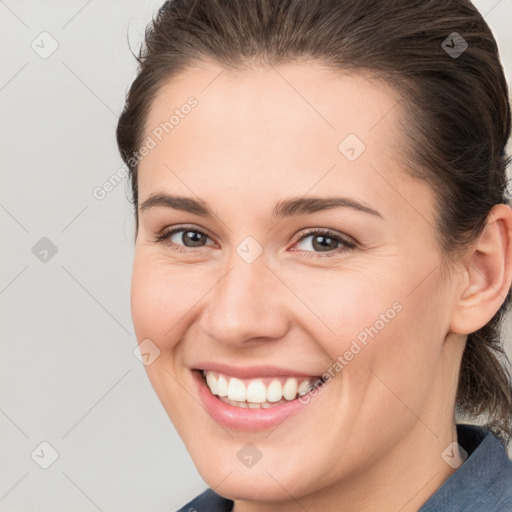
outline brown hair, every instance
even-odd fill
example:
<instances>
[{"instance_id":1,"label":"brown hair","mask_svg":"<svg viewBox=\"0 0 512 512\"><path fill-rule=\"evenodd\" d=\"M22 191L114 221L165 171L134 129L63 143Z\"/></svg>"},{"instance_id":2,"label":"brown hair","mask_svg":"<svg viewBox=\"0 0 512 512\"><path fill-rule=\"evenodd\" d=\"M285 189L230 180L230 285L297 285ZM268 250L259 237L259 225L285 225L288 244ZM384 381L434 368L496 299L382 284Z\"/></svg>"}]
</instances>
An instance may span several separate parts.
<instances>
[{"instance_id":1,"label":"brown hair","mask_svg":"<svg viewBox=\"0 0 512 512\"><path fill-rule=\"evenodd\" d=\"M445 255L454 255L474 242L485 226L488 213L494 205L508 202L505 147L510 134L510 110L507 86L494 37L486 22L469 0L315 0L172 0L164 4L146 30L145 42L138 55L139 71L127 95L117 129L118 147L130 173L137 231L138 215L137 159L132 157L141 145L148 111L160 87L171 78L204 60L212 60L230 69L239 70L258 64L274 65L301 60L314 60L338 70L351 70L368 73L384 80L398 91L406 108L405 127L409 143L404 149L410 174L430 183L436 197L436 235ZM510 289L499 310L485 326L468 336L461 364L456 404L458 413L470 417L485 416L489 427L508 444L512 435L512 387L500 331L502 321L511 299ZM456 42L466 41L468 47L459 56L448 51L455 46Z\"/></svg>"}]
</instances>

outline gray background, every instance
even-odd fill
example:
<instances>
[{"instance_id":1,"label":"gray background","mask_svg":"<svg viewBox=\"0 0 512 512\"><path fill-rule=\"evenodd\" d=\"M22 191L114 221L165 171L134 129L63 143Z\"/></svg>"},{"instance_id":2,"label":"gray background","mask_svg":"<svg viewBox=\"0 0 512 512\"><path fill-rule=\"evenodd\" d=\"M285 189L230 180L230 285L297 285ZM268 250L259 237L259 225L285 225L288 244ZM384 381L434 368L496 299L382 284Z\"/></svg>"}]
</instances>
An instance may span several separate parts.
<instances>
[{"instance_id":1,"label":"gray background","mask_svg":"<svg viewBox=\"0 0 512 512\"><path fill-rule=\"evenodd\" d=\"M128 87L135 75L136 63L129 50L128 39L136 54L146 24L163 0L67 0L0 0L0 88L1 124L0 225L2 239L0 274L1 342L0 375L0 512L35 511L173 511L206 487L148 381L143 366L133 354L136 342L131 322L129 300L133 237L133 220L126 179L99 201L92 192L123 167L115 143L115 126ZM510 84L512 67L512 0L483 0L475 2L495 32ZM59 456L46 470L39 466L51 463L54 449ZM511 336L507 336L508 351L511 355Z\"/></svg>"}]
</instances>

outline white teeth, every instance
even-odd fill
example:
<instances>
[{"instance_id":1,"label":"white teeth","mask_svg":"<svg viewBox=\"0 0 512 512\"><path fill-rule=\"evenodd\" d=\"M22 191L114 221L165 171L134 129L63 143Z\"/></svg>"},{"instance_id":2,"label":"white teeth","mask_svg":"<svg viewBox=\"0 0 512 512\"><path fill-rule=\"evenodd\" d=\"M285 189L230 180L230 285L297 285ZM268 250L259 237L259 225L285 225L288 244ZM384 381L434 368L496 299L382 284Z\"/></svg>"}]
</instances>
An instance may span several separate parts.
<instances>
[{"instance_id":1,"label":"white teeth","mask_svg":"<svg viewBox=\"0 0 512 512\"><path fill-rule=\"evenodd\" d=\"M256 380L252 380L247 387L247 398L246 398L248 402L258 403L262 403L266 401L266 388L262 381Z\"/></svg>"},{"instance_id":2,"label":"white teeth","mask_svg":"<svg viewBox=\"0 0 512 512\"><path fill-rule=\"evenodd\" d=\"M259 403L241 402L230 400L225 397L219 397L219 399L228 404L234 406L244 408L258 409L259 408L268 408L279 404L287 402L284 398L277 403L275 405L268 402Z\"/></svg>"},{"instance_id":3,"label":"white teeth","mask_svg":"<svg viewBox=\"0 0 512 512\"><path fill-rule=\"evenodd\" d=\"M224 402L241 407L256 408L265 408L292 400L310 391L313 386L308 378L302 379L293 377L268 379L268 378L248 380L248 379L243 380L225 375L218 372L208 371L203 371L207 385L212 393L222 399ZM264 382L268 383L267 387Z\"/></svg>"},{"instance_id":4,"label":"white teeth","mask_svg":"<svg viewBox=\"0 0 512 512\"><path fill-rule=\"evenodd\" d=\"M228 389L227 397L231 400L235 401L244 402L246 399L246 388L243 382L239 379L232 377L229 382ZM213 395L215 393L212 391Z\"/></svg>"},{"instance_id":5,"label":"white teeth","mask_svg":"<svg viewBox=\"0 0 512 512\"><path fill-rule=\"evenodd\" d=\"M228 394L228 382L226 378L221 374L219 374L219 377L217 383L217 393L219 397L226 397Z\"/></svg>"},{"instance_id":6,"label":"white teeth","mask_svg":"<svg viewBox=\"0 0 512 512\"><path fill-rule=\"evenodd\" d=\"M283 387L282 393L284 398L287 400L292 400L296 398L298 389L298 384L296 379L294 378L288 378Z\"/></svg>"},{"instance_id":7,"label":"white teeth","mask_svg":"<svg viewBox=\"0 0 512 512\"><path fill-rule=\"evenodd\" d=\"M305 380L307 381L303 381L298 387L298 394L301 395L307 393L310 388L311 383L309 382L311 381Z\"/></svg>"},{"instance_id":8,"label":"white teeth","mask_svg":"<svg viewBox=\"0 0 512 512\"><path fill-rule=\"evenodd\" d=\"M207 384L213 394L218 394L218 389L217 380L215 376L211 373L209 372L206 376L206 378Z\"/></svg>"},{"instance_id":9,"label":"white teeth","mask_svg":"<svg viewBox=\"0 0 512 512\"><path fill-rule=\"evenodd\" d=\"M276 402L282 399L282 387L280 381L276 379L275 379L273 380L272 380L267 389L266 397L268 402Z\"/></svg>"}]
</instances>

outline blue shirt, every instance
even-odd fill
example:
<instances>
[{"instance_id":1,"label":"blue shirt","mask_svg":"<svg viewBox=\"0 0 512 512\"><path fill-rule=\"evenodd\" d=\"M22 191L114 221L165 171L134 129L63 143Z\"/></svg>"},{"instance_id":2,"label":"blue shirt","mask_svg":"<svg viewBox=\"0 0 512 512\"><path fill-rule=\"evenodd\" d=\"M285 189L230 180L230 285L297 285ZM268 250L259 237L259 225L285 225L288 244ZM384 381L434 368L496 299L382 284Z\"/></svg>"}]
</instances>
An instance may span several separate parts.
<instances>
[{"instance_id":1,"label":"blue shirt","mask_svg":"<svg viewBox=\"0 0 512 512\"><path fill-rule=\"evenodd\" d=\"M489 430L473 425L457 425L457 432L458 442L468 454L468 458L464 462L421 507L417 512L512 512L512 463L508 456L503 443ZM231 512L233 507L233 501L216 494L212 489L208 489L176 512Z\"/></svg>"}]
</instances>

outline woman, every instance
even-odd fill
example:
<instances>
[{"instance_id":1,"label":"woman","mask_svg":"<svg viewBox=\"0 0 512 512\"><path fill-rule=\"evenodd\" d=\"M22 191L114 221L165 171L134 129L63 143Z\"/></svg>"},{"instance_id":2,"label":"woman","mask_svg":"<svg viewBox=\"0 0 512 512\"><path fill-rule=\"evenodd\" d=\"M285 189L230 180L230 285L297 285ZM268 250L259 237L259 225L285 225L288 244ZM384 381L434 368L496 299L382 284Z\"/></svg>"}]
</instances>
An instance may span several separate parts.
<instances>
[{"instance_id":1,"label":"woman","mask_svg":"<svg viewBox=\"0 0 512 512\"><path fill-rule=\"evenodd\" d=\"M500 321L509 303L512 277L512 212L507 198L505 145L511 128L507 88L494 39L486 23L469 1L255 0L176 0L165 3L147 32L138 74L129 91L117 131L119 149L131 172L136 231L131 297L135 335L146 348L148 377L209 489L181 510L214 511L512 511L512 464L504 449L512 434L512 395L509 374L501 357ZM481 416L485 427L457 421Z\"/></svg>"}]
</instances>

